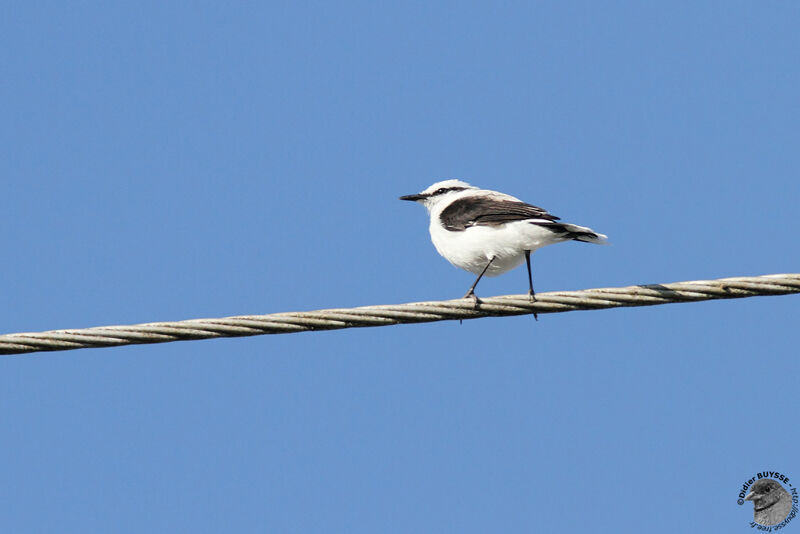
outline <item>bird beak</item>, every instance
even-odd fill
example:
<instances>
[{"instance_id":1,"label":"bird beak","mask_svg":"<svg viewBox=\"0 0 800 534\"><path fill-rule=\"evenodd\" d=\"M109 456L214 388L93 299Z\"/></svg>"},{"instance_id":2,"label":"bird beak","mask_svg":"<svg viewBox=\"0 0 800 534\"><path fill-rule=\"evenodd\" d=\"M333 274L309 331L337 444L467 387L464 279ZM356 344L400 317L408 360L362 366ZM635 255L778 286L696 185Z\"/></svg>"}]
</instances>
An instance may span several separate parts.
<instances>
[{"instance_id":1,"label":"bird beak","mask_svg":"<svg viewBox=\"0 0 800 534\"><path fill-rule=\"evenodd\" d=\"M420 194L416 194L412 195L408 195L399 197L400 200L413 201L417 201L421 200L425 198L425 196Z\"/></svg>"},{"instance_id":2,"label":"bird beak","mask_svg":"<svg viewBox=\"0 0 800 534\"><path fill-rule=\"evenodd\" d=\"M746 500L750 501L754 500L754 495L755 495L753 491L751 491L745 496L744 500Z\"/></svg>"}]
</instances>

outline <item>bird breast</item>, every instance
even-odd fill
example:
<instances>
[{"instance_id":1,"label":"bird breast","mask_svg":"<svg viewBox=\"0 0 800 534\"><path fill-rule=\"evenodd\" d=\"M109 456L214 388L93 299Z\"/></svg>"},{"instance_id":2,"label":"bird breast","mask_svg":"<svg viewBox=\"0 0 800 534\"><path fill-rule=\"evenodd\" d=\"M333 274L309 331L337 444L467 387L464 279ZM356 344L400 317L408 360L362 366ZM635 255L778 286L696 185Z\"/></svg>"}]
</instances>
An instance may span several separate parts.
<instances>
[{"instance_id":1,"label":"bird breast","mask_svg":"<svg viewBox=\"0 0 800 534\"><path fill-rule=\"evenodd\" d=\"M475 274L479 274L486 266L490 259L495 258L485 274L489 276L497 276L515 268L523 262L525 250L533 251L545 245L558 242L554 233L542 227L523 221L515 222L497 226L472 226L460 231L449 231L442 226L435 214L431 214L430 233L432 241L437 251L452 264Z\"/></svg>"}]
</instances>

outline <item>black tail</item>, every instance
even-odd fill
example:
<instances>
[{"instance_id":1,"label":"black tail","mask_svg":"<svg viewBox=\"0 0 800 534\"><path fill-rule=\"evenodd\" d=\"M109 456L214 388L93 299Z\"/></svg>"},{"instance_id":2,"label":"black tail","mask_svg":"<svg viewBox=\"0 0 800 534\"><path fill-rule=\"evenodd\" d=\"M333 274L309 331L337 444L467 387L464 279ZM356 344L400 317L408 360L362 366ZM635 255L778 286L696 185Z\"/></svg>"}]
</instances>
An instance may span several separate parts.
<instances>
[{"instance_id":1,"label":"black tail","mask_svg":"<svg viewBox=\"0 0 800 534\"><path fill-rule=\"evenodd\" d=\"M597 244L608 244L608 240L606 235L597 233L589 228L567 223L562 223L552 222L548 224L539 224L564 237L565 239Z\"/></svg>"}]
</instances>

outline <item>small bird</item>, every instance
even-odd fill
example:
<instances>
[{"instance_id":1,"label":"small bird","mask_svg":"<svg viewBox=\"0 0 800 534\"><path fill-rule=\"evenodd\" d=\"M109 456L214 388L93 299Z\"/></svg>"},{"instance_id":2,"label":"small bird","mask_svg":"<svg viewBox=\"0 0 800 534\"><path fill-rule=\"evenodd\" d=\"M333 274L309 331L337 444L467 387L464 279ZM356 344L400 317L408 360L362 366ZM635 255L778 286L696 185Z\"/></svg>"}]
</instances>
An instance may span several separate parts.
<instances>
[{"instance_id":1,"label":"small bird","mask_svg":"<svg viewBox=\"0 0 800 534\"><path fill-rule=\"evenodd\" d=\"M792 508L792 497L789 493L780 483L775 480L767 478L763 478L754 483L750 492L745 496L745 500L753 501L754 507L754 521L759 524L767 526L775 525L783 521L788 515Z\"/></svg>"},{"instance_id":2,"label":"small bird","mask_svg":"<svg viewBox=\"0 0 800 534\"><path fill-rule=\"evenodd\" d=\"M455 266L476 274L477 278L463 298L474 298L477 306L479 300L473 291L482 277L500 275L520 265L524 259L528 269L529 294L531 301L535 300L531 271L530 254L543 246L569 240L601 244L607 243L607 237L585 227L559 222L559 218L538 207L526 203L515 197L496 191L480 189L460 180L445 180L434 184L418 194L401 196L400 200L415 201L426 207L430 216L429 229L432 241L438 253Z\"/></svg>"}]
</instances>

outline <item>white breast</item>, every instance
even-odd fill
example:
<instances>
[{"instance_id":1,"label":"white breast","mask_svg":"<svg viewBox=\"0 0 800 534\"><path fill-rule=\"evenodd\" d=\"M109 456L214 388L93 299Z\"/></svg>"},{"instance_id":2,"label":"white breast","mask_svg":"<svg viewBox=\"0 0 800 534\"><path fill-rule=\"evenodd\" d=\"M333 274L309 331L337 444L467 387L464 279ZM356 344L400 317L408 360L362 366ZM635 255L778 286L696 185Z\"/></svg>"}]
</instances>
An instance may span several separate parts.
<instances>
[{"instance_id":1,"label":"white breast","mask_svg":"<svg viewBox=\"0 0 800 534\"><path fill-rule=\"evenodd\" d=\"M552 232L540 226L523 221L519 221L497 226L471 226L462 231L449 231L440 224L438 214L435 209L432 213L429 229L432 241L437 251L452 264L475 274L479 274L486 266L490 259L495 258L485 275L492 276L500 275L520 265L524 260L524 250L533 251L544 246L565 240Z\"/></svg>"}]
</instances>

